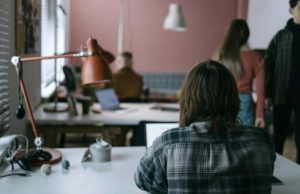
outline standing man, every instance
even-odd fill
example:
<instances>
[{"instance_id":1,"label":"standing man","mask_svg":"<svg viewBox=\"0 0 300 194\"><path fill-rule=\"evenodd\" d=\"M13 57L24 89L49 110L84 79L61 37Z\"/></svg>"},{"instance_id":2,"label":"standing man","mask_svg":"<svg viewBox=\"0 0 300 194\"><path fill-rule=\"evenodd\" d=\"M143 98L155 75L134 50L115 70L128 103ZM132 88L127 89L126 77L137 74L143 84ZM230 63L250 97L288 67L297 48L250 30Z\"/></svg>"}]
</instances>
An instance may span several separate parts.
<instances>
[{"instance_id":1,"label":"standing man","mask_svg":"<svg viewBox=\"0 0 300 194\"><path fill-rule=\"evenodd\" d=\"M292 17L287 23L286 27L278 32L272 39L266 52L265 61L265 85L266 105L269 107L273 105L274 125L274 139L275 151L282 155L284 143L288 132L291 113L293 110L295 114L295 140L297 148L297 163L300 164L300 0L289 0L290 10Z\"/></svg>"}]
</instances>

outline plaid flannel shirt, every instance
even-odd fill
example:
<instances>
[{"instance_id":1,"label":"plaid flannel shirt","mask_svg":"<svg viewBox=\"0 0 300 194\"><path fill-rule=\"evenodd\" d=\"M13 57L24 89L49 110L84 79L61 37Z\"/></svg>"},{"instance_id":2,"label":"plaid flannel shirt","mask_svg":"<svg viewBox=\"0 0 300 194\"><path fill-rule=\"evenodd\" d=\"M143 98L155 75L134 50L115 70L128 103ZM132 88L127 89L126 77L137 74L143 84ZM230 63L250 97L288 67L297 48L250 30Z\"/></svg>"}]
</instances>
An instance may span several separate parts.
<instances>
[{"instance_id":1,"label":"plaid flannel shirt","mask_svg":"<svg viewBox=\"0 0 300 194\"><path fill-rule=\"evenodd\" d=\"M152 146L147 151L145 155L141 160L134 177L137 186L141 189L155 194L168 193L192 194L190 193L221 194L264 194L271 193L271 179L274 167L275 155L272 145L267 135L260 129L247 127L236 125L235 129L229 129L224 133L220 133L208 132L207 129L211 126L210 122L199 122L183 128L177 128L168 130L155 140Z\"/></svg>"}]
</instances>

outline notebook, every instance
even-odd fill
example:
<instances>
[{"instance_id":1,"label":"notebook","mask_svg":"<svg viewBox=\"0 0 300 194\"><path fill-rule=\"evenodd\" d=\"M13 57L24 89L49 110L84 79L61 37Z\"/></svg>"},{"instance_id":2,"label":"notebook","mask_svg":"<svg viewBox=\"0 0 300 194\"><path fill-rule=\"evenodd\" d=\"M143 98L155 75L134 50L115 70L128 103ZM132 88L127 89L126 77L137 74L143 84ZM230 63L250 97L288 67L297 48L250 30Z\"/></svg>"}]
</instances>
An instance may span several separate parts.
<instances>
[{"instance_id":1,"label":"notebook","mask_svg":"<svg viewBox=\"0 0 300 194\"><path fill-rule=\"evenodd\" d=\"M156 137L160 136L163 132L169 129L176 128L180 125L177 123L147 123L145 124L146 138L146 146L147 148L151 146L153 142L156 138Z\"/></svg>"},{"instance_id":2,"label":"notebook","mask_svg":"<svg viewBox=\"0 0 300 194\"><path fill-rule=\"evenodd\" d=\"M113 110L118 110L125 109L120 107L120 103L118 98L116 94L114 89L112 88L108 88L106 89L102 89L98 90L97 89L95 93L98 100L100 104L102 110L110 110L115 111Z\"/></svg>"}]
</instances>

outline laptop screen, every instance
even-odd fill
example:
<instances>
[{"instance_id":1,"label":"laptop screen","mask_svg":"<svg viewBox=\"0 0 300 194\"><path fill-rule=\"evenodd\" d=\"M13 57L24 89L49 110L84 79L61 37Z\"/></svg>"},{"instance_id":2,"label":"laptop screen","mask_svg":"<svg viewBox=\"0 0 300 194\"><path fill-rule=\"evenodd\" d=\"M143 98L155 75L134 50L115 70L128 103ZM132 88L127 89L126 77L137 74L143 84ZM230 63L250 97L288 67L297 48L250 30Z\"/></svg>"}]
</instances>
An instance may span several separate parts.
<instances>
[{"instance_id":1,"label":"laptop screen","mask_svg":"<svg viewBox=\"0 0 300 194\"><path fill-rule=\"evenodd\" d=\"M116 109L120 107L120 104L117 96L114 89L112 88L106 88L108 89L104 89L98 90L96 92L96 96L100 104L102 109L105 110L112 110Z\"/></svg>"},{"instance_id":2,"label":"laptop screen","mask_svg":"<svg viewBox=\"0 0 300 194\"><path fill-rule=\"evenodd\" d=\"M145 124L146 134L146 146L147 148L151 146L153 142L156 138L156 137L160 136L163 132L169 129L176 128L180 125L177 123L147 123Z\"/></svg>"}]
</instances>

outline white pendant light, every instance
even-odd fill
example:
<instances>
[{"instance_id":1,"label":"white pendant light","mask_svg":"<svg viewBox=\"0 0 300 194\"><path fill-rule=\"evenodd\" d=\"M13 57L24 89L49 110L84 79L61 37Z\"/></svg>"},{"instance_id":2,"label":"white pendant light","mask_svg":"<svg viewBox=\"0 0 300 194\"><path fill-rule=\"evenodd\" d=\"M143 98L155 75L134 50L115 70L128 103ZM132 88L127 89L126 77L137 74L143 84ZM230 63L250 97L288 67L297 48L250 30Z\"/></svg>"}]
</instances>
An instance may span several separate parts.
<instances>
[{"instance_id":1,"label":"white pendant light","mask_svg":"<svg viewBox=\"0 0 300 194\"><path fill-rule=\"evenodd\" d=\"M164 22L163 27L165 30L169 30L173 31L182 32L186 31L186 28L185 21L181 12L182 9L180 4L175 3L173 3L169 5L169 12Z\"/></svg>"}]
</instances>

